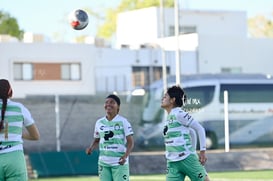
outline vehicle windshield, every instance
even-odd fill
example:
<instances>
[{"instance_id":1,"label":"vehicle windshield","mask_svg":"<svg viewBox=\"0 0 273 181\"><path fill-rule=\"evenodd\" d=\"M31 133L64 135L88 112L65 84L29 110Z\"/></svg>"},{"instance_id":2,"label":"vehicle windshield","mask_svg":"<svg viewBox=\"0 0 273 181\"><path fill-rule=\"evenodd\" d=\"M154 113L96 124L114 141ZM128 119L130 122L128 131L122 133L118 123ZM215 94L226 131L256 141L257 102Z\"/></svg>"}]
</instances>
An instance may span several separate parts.
<instances>
[{"instance_id":1,"label":"vehicle windshield","mask_svg":"<svg viewBox=\"0 0 273 181\"><path fill-rule=\"evenodd\" d=\"M212 101L215 90L215 86L198 86L196 87L192 87L184 88L185 94L186 92L187 98L186 104L184 107L185 110L189 112L195 112L199 110L208 104Z\"/></svg>"},{"instance_id":2,"label":"vehicle windshield","mask_svg":"<svg viewBox=\"0 0 273 181\"><path fill-rule=\"evenodd\" d=\"M222 84L220 88L220 102L222 103L224 102L223 95L225 90L228 91L229 95L229 102L232 103L272 103L273 101L273 84Z\"/></svg>"}]
</instances>

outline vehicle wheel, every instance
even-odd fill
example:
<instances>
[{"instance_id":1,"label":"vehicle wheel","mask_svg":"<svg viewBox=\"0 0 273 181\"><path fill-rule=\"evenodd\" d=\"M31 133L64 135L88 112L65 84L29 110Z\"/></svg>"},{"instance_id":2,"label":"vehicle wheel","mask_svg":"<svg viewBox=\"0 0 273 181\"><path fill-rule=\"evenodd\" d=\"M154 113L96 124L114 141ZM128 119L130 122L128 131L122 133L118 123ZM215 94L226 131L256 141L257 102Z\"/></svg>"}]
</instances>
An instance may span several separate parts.
<instances>
[{"instance_id":1,"label":"vehicle wheel","mask_svg":"<svg viewBox=\"0 0 273 181\"><path fill-rule=\"evenodd\" d=\"M209 149L216 149L218 147L218 143L216 135L212 132L206 132L206 148Z\"/></svg>"}]
</instances>

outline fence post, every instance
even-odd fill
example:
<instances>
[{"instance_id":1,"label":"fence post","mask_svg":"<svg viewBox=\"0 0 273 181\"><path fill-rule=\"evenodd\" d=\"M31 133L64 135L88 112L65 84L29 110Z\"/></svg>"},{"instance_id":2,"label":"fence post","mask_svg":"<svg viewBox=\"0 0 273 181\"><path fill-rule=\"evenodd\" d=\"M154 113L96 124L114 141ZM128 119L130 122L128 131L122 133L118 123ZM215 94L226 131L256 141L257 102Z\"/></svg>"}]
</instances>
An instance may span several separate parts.
<instances>
[{"instance_id":1,"label":"fence post","mask_svg":"<svg viewBox=\"0 0 273 181\"><path fill-rule=\"evenodd\" d=\"M229 138L229 120L228 113L229 115L228 106L228 91L225 90L224 93L224 120L225 136L225 152L229 152L230 147Z\"/></svg>"}]
</instances>

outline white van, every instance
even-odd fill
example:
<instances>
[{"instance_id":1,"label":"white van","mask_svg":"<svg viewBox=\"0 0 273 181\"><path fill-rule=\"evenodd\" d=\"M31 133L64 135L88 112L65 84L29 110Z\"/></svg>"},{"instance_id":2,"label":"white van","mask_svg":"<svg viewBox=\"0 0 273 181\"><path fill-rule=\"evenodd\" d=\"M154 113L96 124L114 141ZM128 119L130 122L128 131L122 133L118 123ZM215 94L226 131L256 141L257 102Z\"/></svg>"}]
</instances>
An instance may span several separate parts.
<instances>
[{"instance_id":1,"label":"white van","mask_svg":"<svg viewBox=\"0 0 273 181\"><path fill-rule=\"evenodd\" d=\"M273 145L273 79L271 76L259 74L198 74L194 75L187 75L181 76L181 87L185 90L187 97L187 105L183 108L191 113L191 115L203 125L206 130L207 140L207 145L208 149L214 149L224 145L224 90L228 91L228 102L230 141L231 146L265 145L269 144ZM162 128L165 113L160 106L163 93L163 81L160 80L153 83L149 88L145 96L145 105L143 111L140 129L138 131L136 142L139 146L148 146L150 147L163 145ZM171 76L167 78L168 86L176 85L175 76Z\"/></svg>"}]
</instances>

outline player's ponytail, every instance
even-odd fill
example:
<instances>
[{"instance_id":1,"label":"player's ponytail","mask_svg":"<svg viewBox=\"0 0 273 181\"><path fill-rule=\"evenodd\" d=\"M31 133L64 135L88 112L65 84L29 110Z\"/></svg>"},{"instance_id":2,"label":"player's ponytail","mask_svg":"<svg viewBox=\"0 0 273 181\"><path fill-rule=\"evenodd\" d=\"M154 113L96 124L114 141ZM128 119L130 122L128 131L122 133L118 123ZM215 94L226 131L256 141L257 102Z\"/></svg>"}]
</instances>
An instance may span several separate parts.
<instances>
[{"instance_id":1,"label":"player's ponytail","mask_svg":"<svg viewBox=\"0 0 273 181\"><path fill-rule=\"evenodd\" d=\"M5 133L5 137L7 137L8 125L8 123L7 122L5 126L4 127L5 119L5 112L6 112L8 97L9 99L12 95L12 90L10 85L8 81L9 80L1 79L0 80L0 99L2 100L1 113L0 131L1 132L6 126Z\"/></svg>"}]
</instances>

